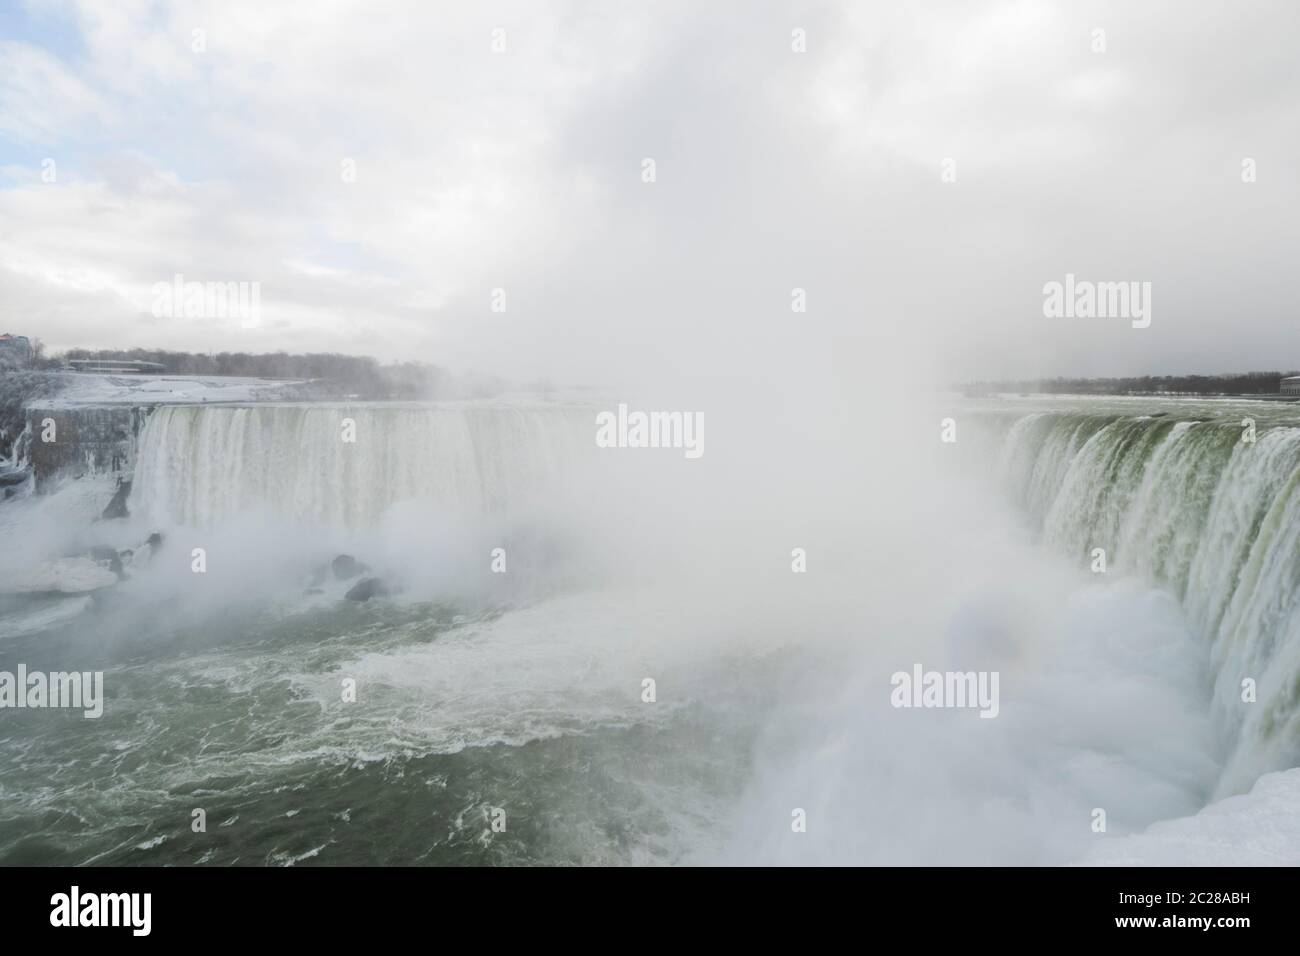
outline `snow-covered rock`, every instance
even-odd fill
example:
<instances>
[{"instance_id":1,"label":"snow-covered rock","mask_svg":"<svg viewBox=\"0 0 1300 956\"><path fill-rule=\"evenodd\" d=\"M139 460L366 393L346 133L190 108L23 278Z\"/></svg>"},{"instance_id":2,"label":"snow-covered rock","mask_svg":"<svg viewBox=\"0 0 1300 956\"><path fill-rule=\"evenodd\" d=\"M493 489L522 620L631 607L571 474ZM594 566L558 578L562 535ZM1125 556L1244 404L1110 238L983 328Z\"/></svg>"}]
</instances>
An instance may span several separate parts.
<instances>
[{"instance_id":1,"label":"snow-covered rock","mask_svg":"<svg viewBox=\"0 0 1300 956\"><path fill-rule=\"evenodd\" d=\"M68 594L82 594L116 584L119 576L90 557L67 557L45 562L22 572L17 572L9 576L0 586L0 590L9 593L37 593L54 592Z\"/></svg>"}]
</instances>

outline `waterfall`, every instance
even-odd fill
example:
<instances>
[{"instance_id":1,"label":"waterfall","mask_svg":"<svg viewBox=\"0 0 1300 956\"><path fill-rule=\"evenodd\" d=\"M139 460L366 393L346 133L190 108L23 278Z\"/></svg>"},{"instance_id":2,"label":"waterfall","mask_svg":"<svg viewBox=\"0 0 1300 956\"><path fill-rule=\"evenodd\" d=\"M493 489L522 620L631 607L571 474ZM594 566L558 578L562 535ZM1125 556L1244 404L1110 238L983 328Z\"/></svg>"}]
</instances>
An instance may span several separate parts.
<instances>
[{"instance_id":1,"label":"waterfall","mask_svg":"<svg viewBox=\"0 0 1300 956\"><path fill-rule=\"evenodd\" d=\"M1031 515L1046 544L1087 562L1095 548L1105 549L1109 571L1138 575L1172 591L1181 601L1190 625L1205 639L1214 682L1212 707L1225 755L1219 794L1244 791L1261 772L1297 765L1300 754L1300 470L1300 427L1262 426L1253 442L1232 422L1045 412L1022 417L1012 424L1003 443L1003 467L1011 489ZM1243 680L1255 681L1257 701L1243 702Z\"/></svg>"},{"instance_id":2,"label":"waterfall","mask_svg":"<svg viewBox=\"0 0 1300 956\"><path fill-rule=\"evenodd\" d=\"M499 512L544 494L563 472L593 447L593 412L579 405L340 405L172 406L159 408L149 419L140 438L130 509L162 524L212 525L249 508L267 508L286 518L326 526L354 528L368 526L393 503L419 499L470 514Z\"/></svg>"}]
</instances>

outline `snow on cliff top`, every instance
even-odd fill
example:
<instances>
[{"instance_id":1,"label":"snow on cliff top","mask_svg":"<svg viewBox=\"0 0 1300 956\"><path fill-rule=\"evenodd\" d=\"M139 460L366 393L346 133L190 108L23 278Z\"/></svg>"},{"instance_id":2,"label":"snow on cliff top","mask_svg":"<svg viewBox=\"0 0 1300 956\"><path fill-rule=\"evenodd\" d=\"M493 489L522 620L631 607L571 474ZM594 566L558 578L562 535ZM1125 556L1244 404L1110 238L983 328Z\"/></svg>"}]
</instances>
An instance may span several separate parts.
<instances>
[{"instance_id":1,"label":"snow on cliff top","mask_svg":"<svg viewBox=\"0 0 1300 956\"><path fill-rule=\"evenodd\" d=\"M1155 823L1140 834L1104 840L1083 859L1083 865L1106 866L1207 866L1300 865L1300 768L1261 776L1249 793L1229 797L1209 805L1193 816Z\"/></svg>"},{"instance_id":2,"label":"snow on cliff top","mask_svg":"<svg viewBox=\"0 0 1300 956\"><path fill-rule=\"evenodd\" d=\"M91 405L182 404L186 403L272 401L283 398L286 389L303 382L240 377L184 375L122 374L118 375L73 372L62 375L63 389L51 398L38 401L39 407L50 408Z\"/></svg>"}]
</instances>

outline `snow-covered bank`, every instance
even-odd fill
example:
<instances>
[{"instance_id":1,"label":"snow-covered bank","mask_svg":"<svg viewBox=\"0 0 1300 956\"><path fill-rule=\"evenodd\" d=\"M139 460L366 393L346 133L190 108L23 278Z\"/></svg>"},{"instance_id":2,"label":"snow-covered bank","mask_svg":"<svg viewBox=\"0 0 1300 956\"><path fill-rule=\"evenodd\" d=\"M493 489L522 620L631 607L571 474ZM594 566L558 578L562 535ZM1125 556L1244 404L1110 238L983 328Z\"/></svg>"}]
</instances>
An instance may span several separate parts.
<instances>
[{"instance_id":1,"label":"snow-covered bank","mask_svg":"<svg viewBox=\"0 0 1300 956\"><path fill-rule=\"evenodd\" d=\"M1105 840L1084 858L1082 865L1105 866L1257 866L1300 865L1300 767L1292 770L1267 774L1259 778L1249 793L1229 797L1209 805L1195 815L1156 823L1139 834Z\"/></svg>"},{"instance_id":2,"label":"snow-covered bank","mask_svg":"<svg viewBox=\"0 0 1300 956\"><path fill-rule=\"evenodd\" d=\"M38 403L43 408L62 408L91 405L128 405L183 404L210 402L249 402L282 400L291 396L293 388L303 385L303 381L288 381L243 377L179 375L65 373L60 379L61 389L56 396Z\"/></svg>"}]
</instances>

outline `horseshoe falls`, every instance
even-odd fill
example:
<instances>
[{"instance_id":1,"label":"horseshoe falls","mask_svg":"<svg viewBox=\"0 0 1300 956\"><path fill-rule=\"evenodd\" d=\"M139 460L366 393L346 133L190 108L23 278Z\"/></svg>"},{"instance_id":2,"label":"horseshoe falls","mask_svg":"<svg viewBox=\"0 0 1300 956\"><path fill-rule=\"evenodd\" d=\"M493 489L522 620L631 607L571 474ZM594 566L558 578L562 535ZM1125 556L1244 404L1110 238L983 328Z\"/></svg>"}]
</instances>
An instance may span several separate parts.
<instances>
[{"instance_id":1,"label":"horseshoe falls","mask_svg":"<svg viewBox=\"0 0 1300 956\"><path fill-rule=\"evenodd\" d=\"M1211 671L1213 724L1224 763L1215 794L1225 795L1248 789L1261 772L1294 766L1300 759L1300 424L1215 415L1204 417L1035 412L1015 420L1006 433L1002 465L1014 498L1022 504L1046 545L1089 566L1104 559L1106 574L1135 575L1176 595L1203 647Z\"/></svg>"},{"instance_id":2,"label":"horseshoe falls","mask_svg":"<svg viewBox=\"0 0 1300 956\"><path fill-rule=\"evenodd\" d=\"M908 413L827 423L833 443L740 406L711 409L709 454L692 461L675 449L596 447L596 405L523 396L517 401L420 403L198 403L113 417L110 456L62 447L60 460L87 465L51 476L48 492L0 506L12 576L39 569L39 590L0 595L0 670L103 672L104 714L0 710L0 863L196 865L483 864L1025 864L1297 861L1300 836L1284 841L1300 758L1298 577L1300 417L1286 404L1167 400L986 399L936 411L920 399ZM891 679L926 671L998 673L999 699L985 711L894 707ZM100 409L59 408L60 427L89 445L108 447ZM102 519L118 477L131 482L124 517ZM935 443L931 424L948 415L958 421L958 444ZM807 832L791 833L791 807L806 812ZM192 810L206 809L208 833L190 830ZM1090 829L1097 807L1109 815L1106 834ZM117 557L114 573L91 559Z\"/></svg>"}]
</instances>

